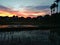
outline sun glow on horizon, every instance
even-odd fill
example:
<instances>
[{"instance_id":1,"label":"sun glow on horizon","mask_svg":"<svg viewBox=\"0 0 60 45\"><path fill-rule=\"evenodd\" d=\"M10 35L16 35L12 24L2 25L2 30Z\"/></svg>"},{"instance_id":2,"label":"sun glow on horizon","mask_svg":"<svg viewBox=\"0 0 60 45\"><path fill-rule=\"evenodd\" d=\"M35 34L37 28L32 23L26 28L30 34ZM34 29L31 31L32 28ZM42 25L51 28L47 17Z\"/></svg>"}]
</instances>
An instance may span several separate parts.
<instances>
[{"instance_id":1,"label":"sun glow on horizon","mask_svg":"<svg viewBox=\"0 0 60 45\"><path fill-rule=\"evenodd\" d=\"M5 17L4 16L12 17L14 15L8 12L5 11L1 11L0 9L0 16L1 16Z\"/></svg>"},{"instance_id":2,"label":"sun glow on horizon","mask_svg":"<svg viewBox=\"0 0 60 45\"><path fill-rule=\"evenodd\" d=\"M10 12L6 11L4 11L0 10L0 16L1 16L5 17L3 16L13 17L14 15L20 17L25 17L23 18L32 17L43 16L47 13L44 12L37 12L39 13L31 12L27 13L29 12L27 12L15 11Z\"/></svg>"}]
</instances>

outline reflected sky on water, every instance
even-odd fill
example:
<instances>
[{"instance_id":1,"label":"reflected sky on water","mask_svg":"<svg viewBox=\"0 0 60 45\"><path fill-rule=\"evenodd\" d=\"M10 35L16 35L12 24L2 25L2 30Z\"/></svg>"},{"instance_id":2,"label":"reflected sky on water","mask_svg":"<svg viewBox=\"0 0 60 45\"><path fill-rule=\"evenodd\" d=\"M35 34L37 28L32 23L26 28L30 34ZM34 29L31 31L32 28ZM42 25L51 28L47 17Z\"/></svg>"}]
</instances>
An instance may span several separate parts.
<instances>
[{"instance_id":1,"label":"reflected sky on water","mask_svg":"<svg viewBox=\"0 0 60 45\"><path fill-rule=\"evenodd\" d=\"M9 28L16 27L14 28L21 27L38 27L38 25L0 25L0 28Z\"/></svg>"},{"instance_id":2,"label":"reflected sky on water","mask_svg":"<svg viewBox=\"0 0 60 45\"><path fill-rule=\"evenodd\" d=\"M40 30L35 30L33 31L26 31L14 32L0 32L0 40L5 39L6 39L10 38L8 39L15 38L21 38L21 39L30 37L32 40L36 40L37 37L37 40L43 40L47 41L49 36L49 30L42 31ZM1 39L1 38L2 38L3 39Z\"/></svg>"}]
</instances>

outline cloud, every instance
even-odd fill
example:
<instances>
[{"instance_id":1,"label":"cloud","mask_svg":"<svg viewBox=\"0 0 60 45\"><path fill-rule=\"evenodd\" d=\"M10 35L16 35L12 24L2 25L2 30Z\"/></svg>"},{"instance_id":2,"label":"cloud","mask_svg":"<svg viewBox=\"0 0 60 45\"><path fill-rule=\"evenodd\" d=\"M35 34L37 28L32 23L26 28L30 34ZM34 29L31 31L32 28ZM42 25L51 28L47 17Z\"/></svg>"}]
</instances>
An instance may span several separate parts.
<instances>
[{"instance_id":1,"label":"cloud","mask_svg":"<svg viewBox=\"0 0 60 45\"><path fill-rule=\"evenodd\" d=\"M38 6L34 7L35 9L40 10L49 8L48 4L47 6Z\"/></svg>"},{"instance_id":2,"label":"cloud","mask_svg":"<svg viewBox=\"0 0 60 45\"><path fill-rule=\"evenodd\" d=\"M9 13L9 15L8 16L12 14L13 15L15 15L21 17L21 16L26 17L31 17L44 16L45 14L49 14L50 13L49 8L49 6L39 6L41 5L37 6L28 6L21 8L19 9L21 10L13 10L13 8L11 8L0 5L0 11L7 12L4 14Z\"/></svg>"},{"instance_id":3,"label":"cloud","mask_svg":"<svg viewBox=\"0 0 60 45\"><path fill-rule=\"evenodd\" d=\"M22 12L29 13L33 13L31 12L38 13L42 13L42 12L46 14L50 14L50 10L48 5L44 6L37 5L39 6L28 6L24 7L24 11Z\"/></svg>"},{"instance_id":4,"label":"cloud","mask_svg":"<svg viewBox=\"0 0 60 45\"><path fill-rule=\"evenodd\" d=\"M0 4L0 9L4 9L4 10L9 8L6 7L1 5Z\"/></svg>"},{"instance_id":5,"label":"cloud","mask_svg":"<svg viewBox=\"0 0 60 45\"><path fill-rule=\"evenodd\" d=\"M2 5L0 5L0 16L9 16L10 17L14 15L10 12L13 11L9 8Z\"/></svg>"},{"instance_id":6,"label":"cloud","mask_svg":"<svg viewBox=\"0 0 60 45\"><path fill-rule=\"evenodd\" d=\"M0 10L9 11L11 11L11 9L2 5L0 5Z\"/></svg>"}]
</instances>

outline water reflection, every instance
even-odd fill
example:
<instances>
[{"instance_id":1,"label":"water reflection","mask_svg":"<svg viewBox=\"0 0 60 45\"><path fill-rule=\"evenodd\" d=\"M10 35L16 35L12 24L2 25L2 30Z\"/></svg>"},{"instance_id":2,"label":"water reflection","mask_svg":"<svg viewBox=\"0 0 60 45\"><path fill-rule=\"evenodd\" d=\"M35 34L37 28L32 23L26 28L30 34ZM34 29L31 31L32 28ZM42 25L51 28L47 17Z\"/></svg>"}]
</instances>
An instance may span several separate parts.
<instances>
[{"instance_id":1,"label":"water reflection","mask_svg":"<svg viewBox=\"0 0 60 45\"><path fill-rule=\"evenodd\" d=\"M0 28L9 28L16 27L14 28L21 27L39 27L36 25L0 25Z\"/></svg>"},{"instance_id":2,"label":"water reflection","mask_svg":"<svg viewBox=\"0 0 60 45\"><path fill-rule=\"evenodd\" d=\"M7 28L9 26L7 25L0 25L0 28Z\"/></svg>"},{"instance_id":3,"label":"water reflection","mask_svg":"<svg viewBox=\"0 0 60 45\"><path fill-rule=\"evenodd\" d=\"M38 30L35 30L31 31L26 31L14 32L16 31L12 32L0 32L0 45L14 45L12 44L19 45L46 45L44 44L48 45L49 43L49 37L48 39L49 35L49 32L51 31L47 30L49 31L45 30L46 31Z\"/></svg>"}]
</instances>

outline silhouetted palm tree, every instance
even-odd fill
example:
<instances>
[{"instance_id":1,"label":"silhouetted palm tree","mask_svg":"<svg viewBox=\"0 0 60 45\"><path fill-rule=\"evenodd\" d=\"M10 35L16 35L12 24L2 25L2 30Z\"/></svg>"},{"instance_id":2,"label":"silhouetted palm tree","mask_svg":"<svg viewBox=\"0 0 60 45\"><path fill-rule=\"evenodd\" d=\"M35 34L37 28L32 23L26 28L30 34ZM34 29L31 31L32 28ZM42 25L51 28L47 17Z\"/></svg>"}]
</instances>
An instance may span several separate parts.
<instances>
[{"instance_id":1,"label":"silhouetted palm tree","mask_svg":"<svg viewBox=\"0 0 60 45\"><path fill-rule=\"evenodd\" d=\"M51 4L50 8L51 10L51 15L53 11L52 12L53 6Z\"/></svg>"},{"instance_id":2,"label":"silhouetted palm tree","mask_svg":"<svg viewBox=\"0 0 60 45\"><path fill-rule=\"evenodd\" d=\"M57 7L56 3L54 3L50 6L51 12L51 14L54 13L55 9L55 7Z\"/></svg>"},{"instance_id":3,"label":"silhouetted palm tree","mask_svg":"<svg viewBox=\"0 0 60 45\"><path fill-rule=\"evenodd\" d=\"M54 2L59 3L60 1L60 0L57 0Z\"/></svg>"},{"instance_id":4,"label":"silhouetted palm tree","mask_svg":"<svg viewBox=\"0 0 60 45\"><path fill-rule=\"evenodd\" d=\"M58 4L60 1L60 0L56 0L55 2L57 3L57 14L58 12Z\"/></svg>"},{"instance_id":5,"label":"silhouetted palm tree","mask_svg":"<svg viewBox=\"0 0 60 45\"><path fill-rule=\"evenodd\" d=\"M52 13L52 9L53 9L51 4L50 8L51 10L51 15Z\"/></svg>"}]
</instances>

